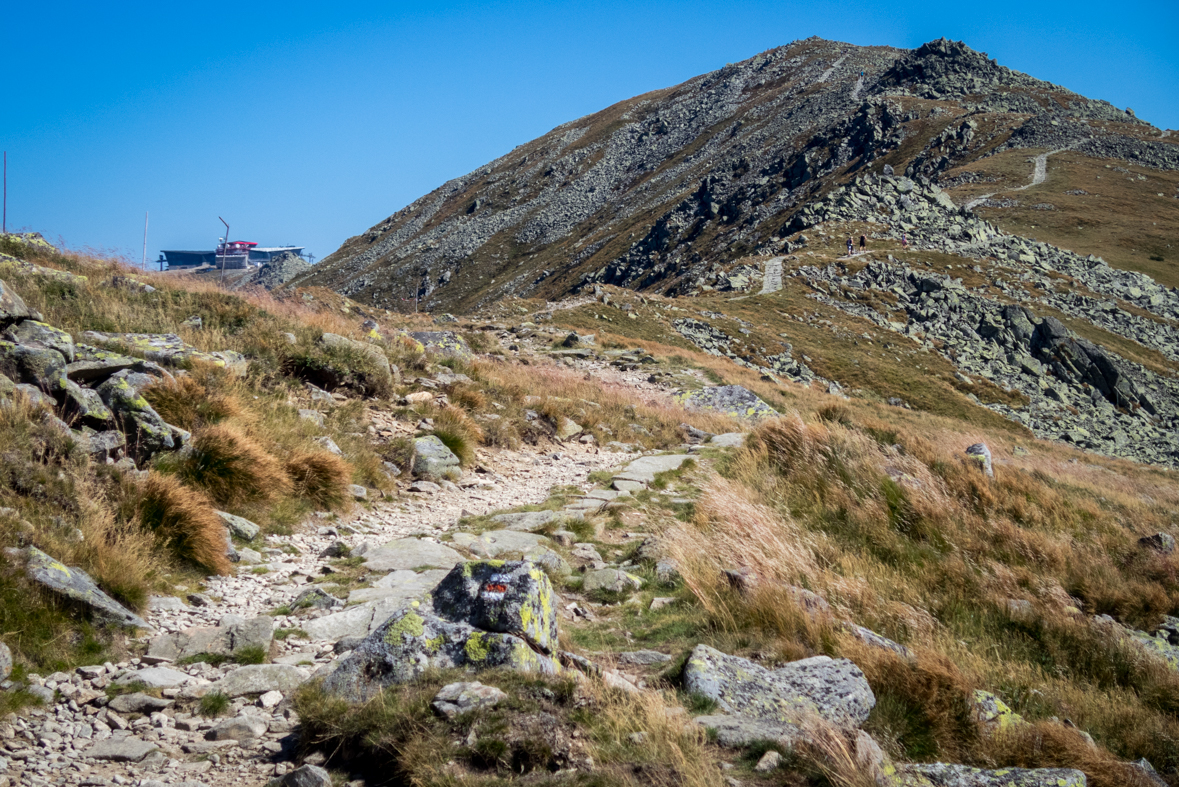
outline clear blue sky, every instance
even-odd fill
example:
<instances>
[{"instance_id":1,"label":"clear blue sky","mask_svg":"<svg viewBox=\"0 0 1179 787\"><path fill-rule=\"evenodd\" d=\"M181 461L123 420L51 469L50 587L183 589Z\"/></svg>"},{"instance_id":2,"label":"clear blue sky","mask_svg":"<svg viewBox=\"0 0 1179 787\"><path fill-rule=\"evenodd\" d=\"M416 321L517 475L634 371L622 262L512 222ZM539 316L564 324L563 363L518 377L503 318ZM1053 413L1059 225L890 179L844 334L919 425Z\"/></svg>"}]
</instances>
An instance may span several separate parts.
<instances>
[{"instance_id":1,"label":"clear blue sky","mask_svg":"<svg viewBox=\"0 0 1179 787\"><path fill-rule=\"evenodd\" d=\"M151 211L148 259L164 248L212 248L226 217L234 237L270 244L298 243L321 257L407 203L558 125L639 93L670 85L811 34L856 44L913 47L942 36L964 41L1010 67L1127 108L1162 128L1179 128L1179 1L1148 2L793 2L462 2L157 3L9 3L1 14L3 50L0 146L9 152L8 227L39 230L51 240L140 258L144 212Z\"/></svg>"}]
</instances>

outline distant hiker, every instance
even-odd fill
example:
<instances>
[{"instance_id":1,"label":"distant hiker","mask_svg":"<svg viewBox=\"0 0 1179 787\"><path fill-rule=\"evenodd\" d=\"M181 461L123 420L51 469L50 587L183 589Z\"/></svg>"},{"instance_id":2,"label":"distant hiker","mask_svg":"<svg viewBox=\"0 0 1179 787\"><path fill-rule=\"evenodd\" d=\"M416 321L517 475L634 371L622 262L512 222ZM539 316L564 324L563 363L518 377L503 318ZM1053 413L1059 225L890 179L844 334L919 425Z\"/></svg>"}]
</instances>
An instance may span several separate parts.
<instances>
[{"instance_id":1,"label":"distant hiker","mask_svg":"<svg viewBox=\"0 0 1179 787\"><path fill-rule=\"evenodd\" d=\"M847 240L847 252L848 256L852 256L854 247L852 239L849 237Z\"/></svg>"},{"instance_id":2,"label":"distant hiker","mask_svg":"<svg viewBox=\"0 0 1179 787\"><path fill-rule=\"evenodd\" d=\"M861 235L859 239L859 248L863 251L866 247L866 235Z\"/></svg>"},{"instance_id":3,"label":"distant hiker","mask_svg":"<svg viewBox=\"0 0 1179 787\"><path fill-rule=\"evenodd\" d=\"M903 248L907 248L908 244L907 239L907 232L903 232L902 235L902 240L901 238L902 246Z\"/></svg>"}]
</instances>

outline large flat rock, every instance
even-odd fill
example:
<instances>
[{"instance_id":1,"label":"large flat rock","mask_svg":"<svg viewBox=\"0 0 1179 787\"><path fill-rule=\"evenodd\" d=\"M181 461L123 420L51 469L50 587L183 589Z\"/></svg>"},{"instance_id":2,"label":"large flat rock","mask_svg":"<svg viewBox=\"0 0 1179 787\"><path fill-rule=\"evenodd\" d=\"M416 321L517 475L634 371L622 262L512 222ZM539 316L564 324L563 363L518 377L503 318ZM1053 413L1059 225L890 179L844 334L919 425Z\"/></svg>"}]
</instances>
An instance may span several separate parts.
<instances>
[{"instance_id":1,"label":"large flat rock","mask_svg":"<svg viewBox=\"0 0 1179 787\"><path fill-rule=\"evenodd\" d=\"M417 572L406 569L394 571L373 583L371 587L353 591L347 596L350 604L378 601L408 603L414 600L420 600L449 573L444 569L436 569Z\"/></svg>"},{"instance_id":2,"label":"large flat rock","mask_svg":"<svg viewBox=\"0 0 1179 787\"><path fill-rule=\"evenodd\" d=\"M232 698L241 696L260 694L270 691L278 691L286 695L294 690L309 677L309 673L302 668L281 664L259 664L239 667L214 683L211 688Z\"/></svg>"},{"instance_id":3,"label":"large flat rock","mask_svg":"<svg viewBox=\"0 0 1179 787\"><path fill-rule=\"evenodd\" d=\"M653 482L656 474L679 469L683 462L693 457L686 454L664 454L652 456L642 457L630 463L619 473L615 475L615 479L632 481L644 484L649 484Z\"/></svg>"},{"instance_id":4,"label":"large flat rock","mask_svg":"<svg viewBox=\"0 0 1179 787\"><path fill-rule=\"evenodd\" d=\"M365 567L373 571L390 571L423 568L449 569L463 560L462 556L452 548L434 542L416 538L405 538L392 541L365 554Z\"/></svg>"},{"instance_id":5,"label":"large flat rock","mask_svg":"<svg viewBox=\"0 0 1179 787\"><path fill-rule=\"evenodd\" d=\"M496 558L502 555L525 552L549 541L547 537L532 533L507 530L485 532L477 535L468 533L455 533L452 537L453 543L481 558Z\"/></svg>"},{"instance_id":6,"label":"large flat rock","mask_svg":"<svg viewBox=\"0 0 1179 787\"><path fill-rule=\"evenodd\" d=\"M116 762L139 762L152 752L157 750L158 746L133 737L111 738L94 743L85 750L84 756L100 760L106 760Z\"/></svg>"}]
</instances>

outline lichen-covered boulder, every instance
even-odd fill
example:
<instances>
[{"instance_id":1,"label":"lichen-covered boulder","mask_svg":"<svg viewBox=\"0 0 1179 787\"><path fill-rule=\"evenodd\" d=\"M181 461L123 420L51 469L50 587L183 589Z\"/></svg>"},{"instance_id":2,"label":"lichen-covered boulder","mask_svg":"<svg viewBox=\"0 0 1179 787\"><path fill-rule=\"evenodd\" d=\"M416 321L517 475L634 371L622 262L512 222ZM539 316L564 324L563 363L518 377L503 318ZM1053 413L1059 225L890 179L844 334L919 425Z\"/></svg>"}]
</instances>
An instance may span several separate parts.
<instances>
[{"instance_id":1,"label":"lichen-covered boulder","mask_svg":"<svg viewBox=\"0 0 1179 787\"><path fill-rule=\"evenodd\" d=\"M440 477L444 475L452 468L458 468L460 464L459 458L434 434L414 439L415 452L412 468L415 475L431 477Z\"/></svg>"},{"instance_id":2,"label":"lichen-covered boulder","mask_svg":"<svg viewBox=\"0 0 1179 787\"><path fill-rule=\"evenodd\" d=\"M0 371L11 378L47 391L54 387L64 375L66 363L65 357L57 350L38 344L18 344L5 340L0 340Z\"/></svg>"},{"instance_id":3,"label":"lichen-covered boulder","mask_svg":"<svg viewBox=\"0 0 1179 787\"><path fill-rule=\"evenodd\" d=\"M1032 769L1008 768L993 770L983 770L963 765L935 763L931 764L910 764L896 766L896 771L892 778L896 787L1086 787L1087 779L1080 770L1062 768Z\"/></svg>"},{"instance_id":4,"label":"lichen-covered boulder","mask_svg":"<svg viewBox=\"0 0 1179 787\"><path fill-rule=\"evenodd\" d=\"M66 375L72 380L81 384L91 384L100 382L118 371L128 370L150 374L158 378L171 378L170 374L162 369L158 364L139 358L135 358L84 344L75 344L75 360L66 367Z\"/></svg>"},{"instance_id":5,"label":"lichen-covered boulder","mask_svg":"<svg viewBox=\"0 0 1179 787\"><path fill-rule=\"evenodd\" d=\"M533 562L488 560L467 562L454 567L433 591L433 608L441 616L457 622L463 622L488 631L515 634L546 654L552 654L557 646L557 616L554 590L546 573Z\"/></svg>"},{"instance_id":6,"label":"lichen-covered boulder","mask_svg":"<svg viewBox=\"0 0 1179 787\"><path fill-rule=\"evenodd\" d=\"M113 375L99 386L97 390L102 400L110 409L126 434L131 452L141 459L149 457L158 452L178 448L175 429L168 425L131 383L128 372L124 370Z\"/></svg>"},{"instance_id":7,"label":"lichen-covered boulder","mask_svg":"<svg viewBox=\"0 0 1179 787\"><path fill-rule=\"evenodd\" d=\"M30 317L30 312L23 300L6 282L0 280L0 322L9 323Z\"/></svg>"},{"instance_id":8,"label":"lichen-covered boulder","mask_svg":"<svg viewBox=\"0 0 1179 787\"><path fill-rule=\"evenodd\" d=\"M728 713L783 725L798 725L811 713L841 727L856 728L865 721L875 704L875 697L862 671L852 661L818 656L790 663L776 670L770 670L747 659L725 654L702 643L694 649L684 668L684 682L686 690L710 698Z\"/></svg>"},{"instance_id":9,"label":"lichen-covered boulder","mask_svg":"<svg viewBox=\"0 0 1179 787\"><path fill-rule=\"evenodd\" d=\"M738 385L708 387L694 391L682 391L675 394L675 399L688 409L720 413L734 417L752 419L775 417L779 414L768 404L751 391Z\"/></svg>"},{"instance_id":10,"label":"lichen-covered boulder","mask_svg":"<svg viewBox=\"0 0 1179 787\"><path fill-rule=\"evenodd\" d=\"M965 449L965 453L971 460L975 461L986 476L993 477L993 472L992 455L988 446L984 443L977 443L971 445Z\"/></svg>"},{"instance_id":11,"label":"lichen-covered boulder","mask_svg":"<svg viewBox=\"0 0 1179 787\"><path fill-rule=\"evenodd\" d=\"M535 652L524 639L510 634L482 630L465 623L450 621L419 608L402 608L361 642L324 680L323 689L355 702L365 701L387 686L409 682L427 670L463 667L474 669L506 667L522 671L555 674L560 670L558 664L548 656Z\"/></svg>"},{"instance_id":12,"label":"lichen-covered boulder","mask_svg":"<svg viewBox=\"0 0 1179 787\"><path fill-rule=\"evenodd\" d=\"M345 353L353 353L364 358L371 367L364 376L364 387L373 392L383 392L388 390L396 383L400 382L400 373L396 366L392 365L383 351L373 344L355 340L332 333L324 333L320 339L320 344L330 352Z\"/></svg>"},{"instance_id":13,"label":"lichen-covered boulder","mask_svg":"<svg viewBox=\"0 0 1179 787\"><path fill-rule=\"evenodd\" d=\"M410 332L408 336L420 344L425 351L447 356L462 358L469 358L473 355L469 346L462 337L451 331L425 331L421 332Z\"/></svg>"},{"instance_id":14,"label":"lichen-covered boulder","mask_svg":"<svg viewBox=\"0 0 1179 787\"><path fill-rule=\"evenodd\" d=\"M105 404L96 390L84 388L64 376L57 381L53 392L64 417L90 427L100 429L110 424L113 420L113 413Z\"/></svg>"},{"instance_id":15,"label":"lichen-covered boulder","mask_svg":"<svg viewBox=\"0 0 1179 787\"><path fill-rule=\"evenodd\" d=\"M246 359L239 353L232 351L203 352L185 342L176 334L107 333L92 331L82 333L81 338L96 345L114 347L139 354L149 361L170 366L182 366L192 361L197 361L227 368L240 375L246 372Z\"/></svg>"},{"instance_id":16,"label":"lichen-covered boulder","mask_svg":"<svg viewBox=\"0 0 1179 787\"><path fill-rule=\"evenodd\" d=\"M103 592L88 574L77 568L67 566L33 546L29 546L24 551L26 562L25 570L30 579L59 594L91 608L97 616L125 626L146 629L152 628L148 623Z\"/></svg>"},{"instance_id":17,"label":"lichen-covered boulder","mask_svg":"<svg viewBox=\"0 0 1179 787\"><path fill-rule=\"evenodd\" d=\"M67 362L73 362L75 358L75 351L73 339L69 333L42 322L30 319L25 320L8 327L4 333L4 338L17 344L35 344L53 349L62 354Z\"/></svg>"},{"instance_id":18,"label":"lichen-covered boulder","mask_svg":"<svg viewBox=\"0 0 1179 787\"><path fill-rule=\"evenodd\" d=\"M990 731L1005 731L1024 723L1023 717L1014 711L998 697L990 692L982 690L976 690L973 695L972 702L972 708L975 718L986 729Z\"/></svg>"}]
</instances>

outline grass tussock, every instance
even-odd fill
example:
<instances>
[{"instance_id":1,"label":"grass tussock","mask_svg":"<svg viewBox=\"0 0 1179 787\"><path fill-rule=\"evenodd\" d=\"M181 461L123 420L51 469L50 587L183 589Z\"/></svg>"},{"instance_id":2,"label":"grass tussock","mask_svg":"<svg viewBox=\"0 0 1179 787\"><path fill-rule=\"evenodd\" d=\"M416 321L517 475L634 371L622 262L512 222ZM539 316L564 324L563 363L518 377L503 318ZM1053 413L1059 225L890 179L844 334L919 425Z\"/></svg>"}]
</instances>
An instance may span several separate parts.
<instances>
[{"instance_id":1,"label":"grass tussock","mask_svg":"<svg viewBox=\"0 0 1179 787\"><path fill-rule=\"evenodd\" d=\"M285 471L293 486L294 494L324 510L335 510L346 509L351 498L348 487L351 481L351 470L347 462L335 455L324 451L302 451L294 454L286 462Z\"/></svg>"},{"instance_id":2,"label":"grass tussock","mask_svg":"<svg viewBox=\"0 0 1179 787\"><path fill-rule=\"evenodd\" d=\"M260 444L237 428L220 424L202 428L194 433L190 450L180 460L176 470L177 476L189 485L203 490L219 505L237 508L256 502L267 502L291 492L292 483L279 460L264 449Z\"/></svg>"},{"instance_id":3,"label":"grass tussock","mask_svg":"<svg viewBox=\"0 0 1179 787\"><path fill-rule=\"evenodd\" d=\"M153 472L143 483L137 506L137 518L144 528L157 536L165 547L180 557L218 574L229 574L230 563L226 555L226 529L205 495L185 485L178 478Z\"/></svg>"},{"instance_id":4,"label":"grass tussock","mask_svg":"<svg viewBox=\"0 0 1179 787\"><path fill-rule=\"evenodd\" d=\"M191 432L201 428L244 417L246 411L232 389L232 385L224 373L214 367L197 369L191 374L161 381L145 389L144 396L166 422Z\"/></svg>"},{"instance_id":5,"label":"grass tussock","mask_svg":"<svg viewBox=\"0 0 1179 787\"><path fill-rule=\"evenodd\" d=\"M485 433L482 427L462 409L454 406L448 406L440 409L433 419L434 425L432 432L457 456L463 466L470 466L475 460L477 446L485 439Z\"/></svg>"}]
</instances>

